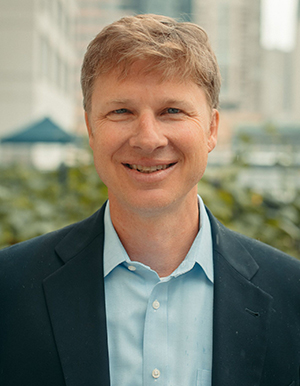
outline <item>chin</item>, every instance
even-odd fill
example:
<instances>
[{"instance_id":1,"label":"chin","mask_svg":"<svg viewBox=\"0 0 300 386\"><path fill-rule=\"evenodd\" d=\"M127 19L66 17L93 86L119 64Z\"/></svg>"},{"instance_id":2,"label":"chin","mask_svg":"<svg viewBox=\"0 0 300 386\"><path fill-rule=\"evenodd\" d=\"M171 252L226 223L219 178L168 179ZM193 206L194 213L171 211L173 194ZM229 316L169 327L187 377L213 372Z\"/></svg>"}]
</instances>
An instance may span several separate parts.
<instances>
[{"instance_id":1,"label":"chin","mask_svg":"<svg viewBox=\"0 0 300 386\"><path fill-rule=\"evenodd\" d=\"M129 210L142 215L148 216L152 216L156 214L158 215L168 211L172 211L172 207L178 206L176 205L183 199L169 194L163 194L160 192L155 192L157 193L152 192L151 194L136 195L131 197L127 202L126 206Z\"/></svg>"}]
</instances>

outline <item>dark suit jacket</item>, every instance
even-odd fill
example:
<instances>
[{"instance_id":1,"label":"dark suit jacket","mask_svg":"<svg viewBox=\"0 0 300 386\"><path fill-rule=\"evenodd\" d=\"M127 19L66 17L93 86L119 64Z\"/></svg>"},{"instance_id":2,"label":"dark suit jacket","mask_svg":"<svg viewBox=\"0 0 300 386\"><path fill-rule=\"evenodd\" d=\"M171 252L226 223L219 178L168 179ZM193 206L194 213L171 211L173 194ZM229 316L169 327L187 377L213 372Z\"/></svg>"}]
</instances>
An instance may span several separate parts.
<instances>
[{"instance_id":1,"label":"dark suit jacket","mask_svg":"<svg viewBox=\"0 0 300 386\"><path fill-rule=\"evenodd\" d=\"M60 230L11 247L0 252L0 386L109 386L109 369L106 326L103 274L103 239L104 233L103 208L88 219ZM212 226L215 280L214 295L213 362L212 386L299 386L300 344L300 262L268 246L228 230L209 213Z\"/></svg>"}]
</instances>

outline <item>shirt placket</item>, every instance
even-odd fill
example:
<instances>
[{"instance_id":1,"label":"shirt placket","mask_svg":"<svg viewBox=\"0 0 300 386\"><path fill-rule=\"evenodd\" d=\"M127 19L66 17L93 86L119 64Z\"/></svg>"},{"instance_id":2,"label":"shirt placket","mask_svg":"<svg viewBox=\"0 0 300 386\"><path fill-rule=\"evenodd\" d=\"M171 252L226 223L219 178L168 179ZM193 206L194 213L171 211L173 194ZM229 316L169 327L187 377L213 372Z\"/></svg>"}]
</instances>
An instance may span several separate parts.
<instances>
[{"instance_id":1,"label":"shirt placket","mask_svg":"<svg viewBox=\"0 0 300 386\"><path fill-rule=\"evenodd\" d=\"M168 363L167 364L168 337L168 282L160 282L155 285L149 297L146 313L144 331L143 354L143 372L144 386L159 385L163 385L167 384L167 379Z\"/></svg>"}]
</instances>

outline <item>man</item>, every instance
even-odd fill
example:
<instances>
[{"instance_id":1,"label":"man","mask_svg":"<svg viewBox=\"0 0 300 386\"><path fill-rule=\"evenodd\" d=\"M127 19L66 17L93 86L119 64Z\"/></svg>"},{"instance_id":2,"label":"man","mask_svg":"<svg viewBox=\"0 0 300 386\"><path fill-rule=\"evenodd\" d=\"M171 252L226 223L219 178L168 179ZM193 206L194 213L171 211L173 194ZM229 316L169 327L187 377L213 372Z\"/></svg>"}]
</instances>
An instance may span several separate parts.
<instances>
[{"instance_id":1,"label":"man","mask_svg":"<svg viewBox=\"0 0 300 386\"><path fill-rule=\"evenodd\" d=\"M205 171L208 154L216 146L219 116L217 111L220 79L217 63L204 31L194 24L177 22L164 16L145 15L125 18L105 28L92 42L88 48L82 68L82 83L86 123L97 172L108 188L109 202L95 214L82 222L4 250L0 255L1 288L0 340L0 384L4 386L61 386L109 386L167 385L178 386L294 386L299 385L300 347L300 267L298 261L270 247L230 231L220 224L205 207L197 192L197 184Z\"/></svg>"}]
</instances>

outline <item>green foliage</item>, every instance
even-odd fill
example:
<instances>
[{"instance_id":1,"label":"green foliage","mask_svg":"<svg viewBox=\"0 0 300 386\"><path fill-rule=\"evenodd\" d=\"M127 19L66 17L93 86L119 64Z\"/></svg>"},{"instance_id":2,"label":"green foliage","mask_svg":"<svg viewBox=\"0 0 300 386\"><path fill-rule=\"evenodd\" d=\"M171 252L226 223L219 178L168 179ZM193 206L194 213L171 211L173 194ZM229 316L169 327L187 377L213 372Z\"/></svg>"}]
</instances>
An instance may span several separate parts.
<instances>
[{"instance_id":1,"label":"green foliage","mask_svg":"<svg viewBox=\"0 0 300 386\"><path fill-rule=\"evenodd\" d=\"M107 188L100 180L92 166L82 166L78 168L62 169L54 172L39 172L35 170L18 167L1 170L0 181L0 248L9 245L46 233L82 219L95 212L107 198Z\"/></svg>"},{"instance_id":2,"label":"green foliage","mask_svg":"<svg viewBox=\"0 0 300 386\"><path fill-rule=\"evenodd\" d=\"M216 177L210 177L209 174L199 183L199 193L202 197L205 203L215 216L224 224L233 230L266 243L295 257L300 259L300 192L297 192L292 202L285 203L268 194L263 195L248 189L243 189L237 186L236 179L237 170L233 169Z\"/></svg>"},{"instance_id":3,"label":"green foliage","mask_svg":"<svg viewBox=\"0 0 300 386\"><path fill-rule=\"evenodd\" d=\"M18 166L0 170L0 248L16 243L62 227L85 218L98 209L107 198L107 190L96 173L93 165L70 168L66 168L51 172L42 172ZM295 200L289 204L283 203L269 196L243 189L236 184L236 169L225 172L221 171L218 176L208 173L199 184L199 191L205 203L219 220L232 229L249 236L258 239L299 258L300 242L300 191L296 196Z\"/></svg>"}]
</instances>

